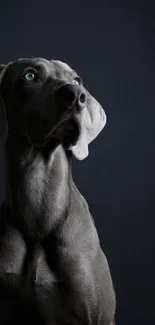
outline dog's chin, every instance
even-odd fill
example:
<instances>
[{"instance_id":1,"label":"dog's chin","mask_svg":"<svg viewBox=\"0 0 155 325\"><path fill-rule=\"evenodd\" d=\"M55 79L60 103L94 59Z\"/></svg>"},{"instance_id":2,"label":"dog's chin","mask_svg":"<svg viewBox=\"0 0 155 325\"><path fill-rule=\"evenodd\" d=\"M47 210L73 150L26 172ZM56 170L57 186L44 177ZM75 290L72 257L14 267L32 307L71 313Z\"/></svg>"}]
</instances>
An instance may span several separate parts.
<instances>
[{"instance_id":1,"label":"dog's chin","mask_svg":"<svg viewBox=\"0 0 155 325\"><path fill-rule=\"evenodd\" d=\"M75 117L74 117L66 121L59 125L55 131L53 133L51 137L53 137L58 140L66 150L75 145L77 142L80 135L80 125L78 121Z\"/></svg>"},{"instance_id":2,"label":"dog's chin","mask_svg":"<svg viewBox=\"0 0 155 325\"><path fill-rule=\"evenodd\" d=\"M41 135L41 132L36 133L36 131L29 134L25 132L25 135L28 141L28 142L32 144L34 148L42 148L46 149L48 146L48 150L52 150L57 146L61 144L65 150L69 149L72 146L76 145L80 135L80 124L77 119L74 117L67 121L63 122L53 131L52 129L47 131L44 130Z\"/></svg>"}]
</instances>

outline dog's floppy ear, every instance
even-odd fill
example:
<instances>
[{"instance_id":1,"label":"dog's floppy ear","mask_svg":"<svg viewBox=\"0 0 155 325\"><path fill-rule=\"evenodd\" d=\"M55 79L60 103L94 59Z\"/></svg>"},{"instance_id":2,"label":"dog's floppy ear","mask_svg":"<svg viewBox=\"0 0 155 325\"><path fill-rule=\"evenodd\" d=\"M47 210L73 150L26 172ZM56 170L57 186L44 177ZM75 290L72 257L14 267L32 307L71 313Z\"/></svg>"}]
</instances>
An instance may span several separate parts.
<instances>
[{"instance_id":1,"label":"dog's floppy ear","mask_svg":"<svg viewBox=\"0 0 155 325\"><path fill-rule=\"evenodd\" d=\"M106 115L102 107L94 97L87 91L87 102L86 106L81 113L79 117L79 121L81 128L80 136L76 144L76 145L71 148L72 151L74 156L79 160L83 160L84 159L88 156L89 152L88 147L89 143L93 141L98 135L106 124Z\"/></svg>"},{"instance_id":2,"label":"dog's floppy ear","mask_svg":"<svg viewBox=\"0 0 155 325\"><path fill-rule=\"evenodd\" d=\"M3 100L1 94L1 85L3 77L3 73L4 71L6 66L2 64L0 64L0 147L4 147L7 139L8 130L8 126L6 116L6 112Z\"/></svg>"}]
</instances>

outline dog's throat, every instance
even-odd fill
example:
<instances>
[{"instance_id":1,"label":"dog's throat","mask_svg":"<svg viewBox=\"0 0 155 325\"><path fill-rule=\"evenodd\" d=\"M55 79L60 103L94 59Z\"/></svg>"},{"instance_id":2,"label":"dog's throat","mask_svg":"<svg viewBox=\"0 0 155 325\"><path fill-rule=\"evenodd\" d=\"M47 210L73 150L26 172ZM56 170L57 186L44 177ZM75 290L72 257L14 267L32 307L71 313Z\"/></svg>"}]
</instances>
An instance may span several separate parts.
<instances>
[{"instance_id":1,"label":"dog's throat","mask_svg":"<svg viewBox=\"0 0 155 325\"><path fill-rule=\"evenodd\" d=\"M45 160L41 153L38 154L31 152L27 158L24 156L24 161L16 162L16 168L14 169L15 164L9 163L9 175L8 179L12 181L10 184L7 180L6 195L6 201L12 211L16 211L15 218L18 217L18 222L23 231L29 233L29 236L39 238L47 234L61 219L65 218L68 199L68 188L69 166L66 154L62 146L58 146L51 155L48 161Z\"/></svg>"}]
</instances>

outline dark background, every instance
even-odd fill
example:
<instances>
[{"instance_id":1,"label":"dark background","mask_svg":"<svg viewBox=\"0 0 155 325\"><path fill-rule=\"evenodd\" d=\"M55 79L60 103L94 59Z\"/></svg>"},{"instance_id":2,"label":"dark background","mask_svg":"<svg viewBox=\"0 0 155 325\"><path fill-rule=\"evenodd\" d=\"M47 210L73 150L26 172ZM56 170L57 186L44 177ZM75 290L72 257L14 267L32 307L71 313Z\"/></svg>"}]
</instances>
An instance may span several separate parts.
<instances>
[{"instance_id":1,"label":"dark background","mask_svg":"<svg viewBox=\"0 0 155 325\"><path fill-rule=\"evenodd\" d=\"M87 88L104 106L107 116L107 125L101 134L90 146L90 153L89 158L82 162L74 162L74 176L76 183L89 203L93 215L95 219L101 242L108 258L117 296L117 325L155 325L155 260L155 151L155 77L155 31L153 2L145 1L134 2L120 1L70 1L33 1L29 2L0 0L0 63L6 63L19 57L39 56L63 60L70 64L82 77ZM1 181L0 199L3 200L3 181ZM1 180L3 180L2 173L2 158L1 161Z\"/></svg>"}]
</instances>

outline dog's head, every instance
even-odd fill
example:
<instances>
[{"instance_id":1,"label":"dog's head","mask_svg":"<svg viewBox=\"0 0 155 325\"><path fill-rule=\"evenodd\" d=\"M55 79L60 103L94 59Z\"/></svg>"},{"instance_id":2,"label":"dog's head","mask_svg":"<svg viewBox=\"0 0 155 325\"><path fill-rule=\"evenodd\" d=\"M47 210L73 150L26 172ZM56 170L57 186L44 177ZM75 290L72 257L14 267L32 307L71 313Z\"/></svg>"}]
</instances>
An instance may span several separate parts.
<instances>
[{"instance_id":1,"label":"dog's head","mask_svg":"<svg viewBox=\"0 0 155 325\"><path fill-rule=\"evenodd\" d=\"M34 58L32 59L20 59L7 65L0 65L0 145L4 146L8 137L14 134L18 137L25 136L32 143L37 146L44 146L52 139L56 139L63 145L65 149L70 149L76 158L81 160L87 157L88 153L88 144L95 139L106 123L106 115L100 104L96 101L84 87L81 79L76 72L63 62L54 60L50 61L40 58Z\"/></svg>"}]
</instances>

